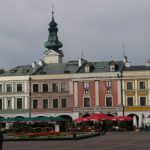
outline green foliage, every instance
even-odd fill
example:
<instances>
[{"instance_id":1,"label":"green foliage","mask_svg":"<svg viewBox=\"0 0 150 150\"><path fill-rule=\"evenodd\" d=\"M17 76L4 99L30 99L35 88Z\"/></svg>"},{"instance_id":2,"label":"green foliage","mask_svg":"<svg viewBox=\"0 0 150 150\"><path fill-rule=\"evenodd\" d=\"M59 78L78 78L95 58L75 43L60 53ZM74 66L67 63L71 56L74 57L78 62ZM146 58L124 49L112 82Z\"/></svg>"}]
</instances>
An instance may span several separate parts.
<instances>
[{"instance_id":1,"label":"green foliage","mask_svg":"<svg viewBox=\"0 0 150 150\"><path fill-rule=\"evenodd\" d=\"M0 70L0 74L3 74L5 71L2 67Z\"/></svg>"}]
</instances>

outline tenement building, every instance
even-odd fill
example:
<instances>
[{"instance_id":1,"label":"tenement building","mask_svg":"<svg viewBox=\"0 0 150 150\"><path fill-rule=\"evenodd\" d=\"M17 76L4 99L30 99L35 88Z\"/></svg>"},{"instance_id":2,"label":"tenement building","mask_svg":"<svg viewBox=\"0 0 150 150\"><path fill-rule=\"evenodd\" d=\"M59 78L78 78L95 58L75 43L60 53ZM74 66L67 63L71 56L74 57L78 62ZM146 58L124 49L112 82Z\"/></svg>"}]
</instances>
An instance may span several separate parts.
<instances>
[{"instance_id":1,"label":"tenement building","mask_svg":"<svg viewBox=\"0 0 150 150\"><path fill-rule=\"evenodd\" d=\"M123 96L123 102L125 115L131 116L135 116L137 121L136 127L141 127L143 123L143 120L149 117L150 117L150 65L149 61L144 64L146 65L136 66L131 66L130 67L129 62L124 69L123 74L122 88Z\"/></svg>"},{"instance_id":2,"label":"tenement building","mask_svg":"<svg viewBox=\"0 0 150 150\"><path fill-rule=\"evenodd\" d=\"M150 107L150 64L148 61L145 66L131 66L126 57L121 61L109 60L111 61L100 61L90 62L82 58L66 62L63 62L64 52L63 54L62 48L63 44L60 42L57 34L58 30L57 24L54 19L54 14L52 11L52 18L49 24L48 33L49 31L48 40L44 43L45 49L43 56L38 62L33 62L32 65L26 65L14 67L0 76L0 117L24 117L47 116L61 116L70 119L74 119L80 116L88 115L92 113L104 113L108 115L114 115L112 116L123 115L136 116L137 122L138 120L137 126L142 126L142 122L144 118L149 117Z\"/></svg>"}]
</instances>

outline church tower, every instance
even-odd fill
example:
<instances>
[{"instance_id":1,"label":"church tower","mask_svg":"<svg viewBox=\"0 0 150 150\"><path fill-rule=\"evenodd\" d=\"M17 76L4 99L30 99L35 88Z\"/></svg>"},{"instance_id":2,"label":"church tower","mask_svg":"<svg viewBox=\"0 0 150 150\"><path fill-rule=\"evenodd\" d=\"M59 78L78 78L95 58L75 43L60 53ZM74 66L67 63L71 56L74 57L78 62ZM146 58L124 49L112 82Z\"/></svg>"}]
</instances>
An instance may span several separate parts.
<instances>
[{"instance_id":1,"label":"church tower","mask_svg":"<svg viewBox=\"0 0 150 150\"><path fill-rule=\"evenodd\" d=\"M49 49L45 51L44 54L44 61L46 64L55 63L62 63L62 61L64 54L63 56L63 51L59 49L64 45L59 41L57 33L58 31L57 24L54 20L54 13L52 10L52 19L50 23L49 22L49 27L48 31L49 31L48 41L44 43L45 48Z\"/></svg>"}]
</instances>

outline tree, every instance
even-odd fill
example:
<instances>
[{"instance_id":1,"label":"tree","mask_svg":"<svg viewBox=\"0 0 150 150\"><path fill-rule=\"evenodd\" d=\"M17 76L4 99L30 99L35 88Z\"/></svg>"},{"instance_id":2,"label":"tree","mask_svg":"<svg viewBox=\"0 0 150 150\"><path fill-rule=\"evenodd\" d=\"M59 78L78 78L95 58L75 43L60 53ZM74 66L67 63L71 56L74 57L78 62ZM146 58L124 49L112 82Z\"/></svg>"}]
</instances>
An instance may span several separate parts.
<instances>
[{"instance_id":1,"label":"tree","mask_svg":"<svg viewBox=\"0 0 150 150\"><path fill-rule=\"evenodd\" d=\"M0 70L0 74L3 74L5 71L2 67Z\"/></svg>"}]
</instances>

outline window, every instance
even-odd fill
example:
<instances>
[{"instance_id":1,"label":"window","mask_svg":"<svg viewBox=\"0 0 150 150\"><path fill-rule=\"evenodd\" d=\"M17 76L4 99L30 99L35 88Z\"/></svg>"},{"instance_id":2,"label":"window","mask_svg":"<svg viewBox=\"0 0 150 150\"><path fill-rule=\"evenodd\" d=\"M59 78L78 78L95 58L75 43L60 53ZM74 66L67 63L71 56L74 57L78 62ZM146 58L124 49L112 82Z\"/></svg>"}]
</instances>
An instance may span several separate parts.
<instances>
[{"instance_id":1,"label":"window","mask_svg":"<svg viewBox=\"0 0 150 150\"><path fill-rule=\"evenodd\" d=\"M61 83L61 90L62 92L66 92L67 91L67 87L65 82L63 83Z\"/></svg>"},{"instance_id":2,"label":"window","mask_svg":"<svg viewBox=\"0 0 150 150\"><path fill-rule=\"evenodd\" d=\"M7 100L7 109L11 109L11 99L9 97Z\"/></svg>"},{"instance_id":3,"label":"window","mask_svg":"<svg viewBox=\"0 0 150 150\"><path fill-rule=\"evenodd\" d=\"M111 107L112 105L112 97L106 97L106 105L107 107Z\"/></svg>"},{"instance_id":4,"label":"window","mask_svg":"<svg viewBox=\"0 0 150 150\"><path fill-rule=\"evenodd\" d=\"M64 97L61 101L61 104L62 108L66 108L67 106L67 101Z\"/></svg>"},{"instance_id":5,"label":"window","mask_svg":"<svg viewBox=\"0 0 150 150\"><path fill-rule=\"evenodd\" d=\"M53 92L58 92L58 83L54 83L53 82L52 87Z\"/></svg>"},{"instance_id":6,"label":"window","mask_svg":"<svg viewBox=\"0 0 150 150\"><path fill-rule=\"evenodd\" d=\"M33 109L37 109L38 107L38 100L36 99L34 100L33 101Z\"/></svg>"},{"instance_id":7,"label":"window","mask_svg":"<svg viewBox=\"0 0 150 150\"><path fill-rule=\"evenodd\" d=\"M84 95L89 95L90 94L90 90L89 89L85 89L84 91Z\"/></svg>"},{"instance_id":8,"label":"window","mask_svg":"<svg viewBox=\"0 0 150 150\"><path fill-rule=\"evenodd\" d=\"M140 83L139 81L139 89L145 89L145 82L141 81Z\"/></svg>"},{"instance_id":9,"label":"window","mask_svg":"<svg viewBox=\"0 0 150 150\"><path fill-rule=\"evenodd\" d=\"M132 90L133 88L133 82L127 82L127 90Z\"/></svg>"},{"instance_id":10,"label":"window","mask_svg":"<svg viewBox=\"0 0 150 150\"><path fill-rule=\"evenodd\" d=\"M6 91L8 92L12 92L12 84L7 84L6 87Z\"/></svg>"},{"instance_id":11,"label":"window","mask_svg":"<svg viewBox=\"0 0 150 150\"><path fill-rule=\"evenodd\" d=\"M110 71L113 72L114 72L116 68L115 65L116 64L111 64L110 67Z\"/></svg>"},{"instance_id":12,"label":"window","mask_svg":"<svg viewBox=\"0 0 150 150\"><path fill-rule=\"evenodd\" d=\"M146 106L146 97L140 97L140 106Z\"/></svg>"},{"instance_id":13,"label":"window","mask_svg":"<svg viewBox=\"0 0 150 150\"><path fill-rule=\"evenodd\" d=\"M22 109L22 98L17 98L17 109Z\"/></svg>"},{"instance_id":14,"label":"window","mask_svg":"<svg viewBox=\"0 0 150 150\"><path fill-rule=\"evenodd\" d=\"M43 92L48 92L48 84L43 84Z\"/></svg>"},{"instance_id":15,"label":"window","mask_svg":"<svg viewBox=\"0 0 150 150\"><path fill-rule=\"evenodd\" d=\"M110 95L111 93L111 88L107 88L106 90L106 94Z\"/></svg>"},{"instance_id":16,"label":"window","mask_svg":"<svg viewBox=\"0 0 150 150\"><path fill-rule=\"evenodd\" d=\"M106 88L111 88L111 81L106 81Z\"/></svg>"},{"instance_id":17,"label":"window","mask_svg":"<svg viewBox=\"0 0 150 150\"><path fill-rule=\"evenodd\" d=\"M0 110L2 110L2 106L3 102L2 104L2 99L0 99Z\"/></svg>"},{"instance_id":18,"label":"window","mask_svg":"<svg viewBox=\"0 0 150 150\"><path fill-rule=\"evenodd\" d=\"M2 84L0 84L0 92L3 92L2 88Z\"/></svg>"},{"instance_id":19,"label":"window","mask_svg":"<svg viewBox=\"0 0 150 150\"><path fill-rule=\"evenodd\" d=\"M33 92L38 92L38 84L33 84Z\"/></svg>"},{"instance_id":20,"label":"window","mask_svg":"<svg viewBox=\"0 0 150 150\"><path fill-rule=\"evenodd\" d=\"M58 108L58 99L53 99L53 108Z\"/></svg>"},{"instance_id":21,"label":"window","mask_svg":"<svg viewBox=\"0 0 150 150\"><path fill-rule=\"evenodd\" d=\"M90 85L89 86L89 82L84 82L84 89L89 89Z\"/></svg>"},{"instance_id":22,"label":"window","mask_svg":"<svg viewBox=\"0 0 150 150\"><path fill-rule=\"evenodd\" d=\"M127 106L133 106L133 97L127 97Z\"/></svg>"},{"instance_id":23,"label":"window","mask_svg":"<svg viewBox=\"0 0 150 150\"><path fill-rule=\"evenodd\" d=\"M90 107L90 100L87 96L85 99L84 97L84 107Z\"/></svg>"},{"instance_id":24,"label":"window","mask_svg":"<svg viewBox=\"0 0 150 150\"><path fill-rule=\"evenodd\" d=\"M17 92L22 92L22 84L17 84Z\"/></svg>"},{"instance_id":25,"label":"window","mask_svg":"<svg viewBox=\"0 0 150 150\"><path fill-rule=\"evenodd\" d=\"M85 66L85 73L89 73L90 71L90 66Z\"/></svg>"},{"instance_id":26,"label":"window","mask_svg":"<svg viewBox=\"0 0 150 150\"><path fill-rule=\"evenodd\" d=\"M48 99L44 99L43 102L43 108L48 108Z\"/></svg>"}]
</instances>

